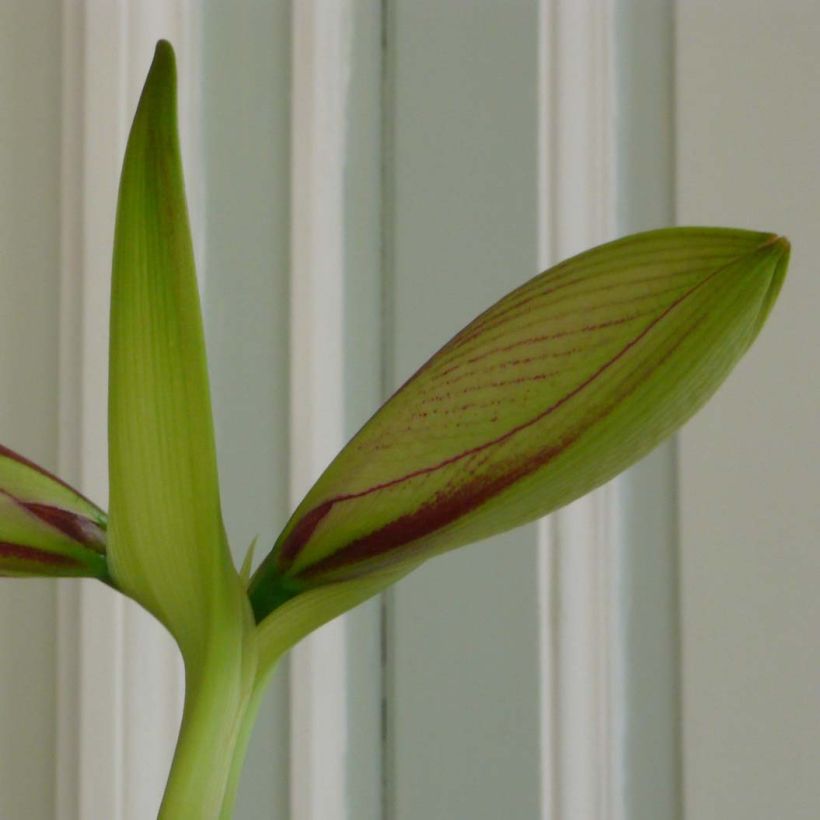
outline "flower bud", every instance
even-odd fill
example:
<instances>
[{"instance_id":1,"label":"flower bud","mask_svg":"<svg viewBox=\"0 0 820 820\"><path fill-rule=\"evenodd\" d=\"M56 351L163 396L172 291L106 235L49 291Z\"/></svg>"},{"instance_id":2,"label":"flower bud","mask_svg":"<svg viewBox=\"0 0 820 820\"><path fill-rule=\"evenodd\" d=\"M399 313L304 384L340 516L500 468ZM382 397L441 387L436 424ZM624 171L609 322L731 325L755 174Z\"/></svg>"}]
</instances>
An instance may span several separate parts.
<instances>
[{"instance_id":1,"label":"flower bud","mask_svg":"<svg viewBox=\"0 0 820 820\"><path fill-rule=\"evenodd\" d=\"M677 429L712 395L757 335L783 281L789 253L788 241L776 235L729 229L676 228L633 235L580 254L536 277L488 309L432 357L370 420L324 472L297 509L252 581L251 594L258 618L300 590L412 563L527 522L577 499L631 465Z\"/></svg>"},{"instance_id":2,"label":"flower bud","mask_svg":"<svg viewBox=\"0 0 820 820\"><path fill-rule=\"evenodd\" d=\"M58 478L5 447L0 446L0 576L78 576L107 577L106 552L106 515L91 502Z\"/></svg>"}]
</instances>

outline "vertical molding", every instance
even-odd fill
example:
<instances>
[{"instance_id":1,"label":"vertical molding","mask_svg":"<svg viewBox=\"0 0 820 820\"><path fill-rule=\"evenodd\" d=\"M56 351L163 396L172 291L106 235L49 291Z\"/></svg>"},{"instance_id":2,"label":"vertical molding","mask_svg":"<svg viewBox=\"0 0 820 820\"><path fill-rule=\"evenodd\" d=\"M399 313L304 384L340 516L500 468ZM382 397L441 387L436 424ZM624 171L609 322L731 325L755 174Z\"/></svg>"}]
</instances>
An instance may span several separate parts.
<instances>
[{"instance_id":1,"label":"vertical molding","mask_svg":"<svg viewBox=\"0 0 820 820\"><path fill-rule=\"evenodd\" d=\"M618 684L617 731L620 757L619 784L622 812L631 820L680 820L683 814L682 797L680 624L677 448L675 436L615 481L618 495L618 648L615 673ZM675 0L614 0L617 91L617 217L619 234L667 226L675 223Z\"/></svg>"},{"instance_id":2,"label":"vertical molding","mask_svg":"<svg viewBox=\"0 0 820 820\"><path fill-rule=\"evenodd\" d=\"M79 376L82 332L81 321L82 228L82 143L83 49L77 45L82 41L84 10L80 4L65 2L62 7L62 43L61 134L59 350L58 471L73 484L79 485L81 476L80 436L71 433L80 429ZM54 815L57 820L77 820L79 811L80 667L79 659L81 582L57 581L57 670L55 690L56 716L56 774Z\"/></svg>"},{"instance_id":3,"label":"vertical molding","mask_svg":"<svg viewBox=\"0 0 820 820\"><path fill-rule=\"evenodd\" d=\"M548 517L536 522L537 546L536 569L538 574L539 662L541 673L541 696L539 720L540 725L541 773L540 811L542 820L559 820L559 772L556 764L558 751L556 606L557 596L556 559L553 519ZM538 238L537 261L539 270L546 270L553 261L553 201L552 192L554 137L552 132L554 105L553 0L538 0L538 92L539 106L538 131Z\"/></svg>"},{"instance_id":4,"label":"vertical molding","mask_svg":"<svg viewBox=\"0 0 820 820\"><path fill-rule=\"evenodd\" d=\"M320 0L302 0L292 5L293 86L292 115L291 422L291 498L296 504L345 441L344 340L344 182L352 9L346 0L328 6ZM296 820L340 820L347 816L346 748L348 744L345 619L339 619L323 627L294 650L291 662L291 816Z\"/></svg>"},{"instance_id":5,"label":"vertical molding","mask_svg":"<svg viewBox=\"0 0 820 820\"><path fill-rule=\"evenodd\" d=\"M471 3L430 0L391 0L386 6L385 207L393 306L385 330L393 337L391 387L396 388L430 354L472 318L536 272L538 229L538 4L529 0ZM539 817L541 800L539 624L535 526L529 526L436 558L396 585L388 595L386 625L386 816L392 818Z\"/></svg>"},{"instance_id":6,"label":"vertical molding","mask_svg":"<svg viewBox=\"0 0 820 820\"><path fill-rule=\"evenodd\" d=\"M349 91L347 96L344 211L345 229L345 395L345 437L351 437L380 405L385 395L382 371L385 354L384 277L383 167L385 98L384 9L382 0L357 0L351 3ZM357 820L383 820L385 733L383 663L382 599L380 595L346 615L348 759L355 762L347 768L348 816Z\"/></svg>"},{"instance_id":7,"label":"vertical molding","mask_svg":"<svg viewBox=\"0 0 820 820\"><path fill-rule=\"evenodd\" d=\"M613 655L618 651L615 625L616 511L614 487L610 484L561 510L539 524L540 545L543 700L541 717L543 765L542 816L551 820L608 820L621 817L617 785L618 753L617 749ZM610 0L541 0L541 72L542 98L540 178L541 263L545 266L610 238L615 226L614 164L615 160L613 20Z\"/></svg>"},{"instance_id":8,"label":"vertical molding","mask_svg":"<svg viewBox=\"0 0 820 820\"><path fill-rule=\"evenodd\" d=\"M179 60L181 112L184 150L197 145L186 133L195 132L197 96L193 95L198 37L194 4L190 0L110 3L103 0L63 1L63 113L61 198L60 391L60 470L103 506L107 501L107 351L110 268L117 186L128 127L156 40L164 35L175 43ZM57 777L55 815L60 820L145 818L156 813L170 760L181 710L182 669L170 638L141 609L94 582L62 582L59 587Z\"/></svg>"},{"instance_id":9,"label":"vertical molding","mask_svg":"<svg viewBox=\"0 0 820 820\"><path fill-rule=\"evenodd\" d=\"M39 0L8 0L0 5L0 94L6 114L0 124L0 245L2 249L0 328L2 402L0 406L0 441L52 470L58 457L57 414L59 345L55 325L58 313L60 156L61 20L52 3ZM4 579L0 585L0 758L0 818L51 818L57 769L54 756L56 691L54 681L57 661L54 632L58 625L55 581L46 579Z\"/></svg>"}]
</instances>

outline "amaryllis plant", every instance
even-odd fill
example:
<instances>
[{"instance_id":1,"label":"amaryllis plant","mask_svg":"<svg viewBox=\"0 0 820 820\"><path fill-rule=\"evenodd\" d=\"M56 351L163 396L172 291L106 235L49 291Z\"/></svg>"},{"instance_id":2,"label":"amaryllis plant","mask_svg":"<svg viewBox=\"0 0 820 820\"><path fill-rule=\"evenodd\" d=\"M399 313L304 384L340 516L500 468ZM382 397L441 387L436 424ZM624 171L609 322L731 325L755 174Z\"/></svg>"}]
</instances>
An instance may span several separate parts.
<instances>
[{"instance_id":1,"label":"amaryllis plant","mask_svg":"<svg viewBox=\"0 0 820 820\"><path fill-rule=\"evenodd\" d=\"M337 456L294 512L273 548L255 571L234 568L222 521L205 351L177 132L175 64L170 44L159 43L127 143L120 187L113 260L109 396L109 515L55 477L7 449L0 450L0 571L7 575L91 576L134 599L164 624L180 646L186 673L184 716L160 815L164 818L230 818L245 750L262 692L278 659L307 633L380 591L439 553L522 524L570 502L606 481L647 453L689 418L713 393L757 336L773 304L786 272L790 245L779 235L721 228L672 228L630 236L580 254L537 276L498 302L461 331L396 392Z\"/></svg>"}]
</instances>

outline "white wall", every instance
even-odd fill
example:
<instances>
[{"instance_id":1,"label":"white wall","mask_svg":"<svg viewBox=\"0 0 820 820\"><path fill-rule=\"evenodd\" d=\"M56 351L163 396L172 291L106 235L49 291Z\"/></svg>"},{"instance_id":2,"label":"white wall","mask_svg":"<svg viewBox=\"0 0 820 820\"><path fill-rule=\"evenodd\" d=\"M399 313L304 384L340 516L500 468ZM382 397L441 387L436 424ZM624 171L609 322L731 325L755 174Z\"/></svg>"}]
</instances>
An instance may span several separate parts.
<instances>
[{"instance_id":1,"label":"white wall","mask_svg":"<svg viewBox=\"0 0 820 820\"><path fill-rule=\"evenodd\" d=\"M678 4L677 57L678 220L682 223L721 223L784 232L793 242L791 270L780 299L755 346L717 396L683 432L681 450L681 552L683 632L684 762L686 817L692 820L808 820L818 817L820 741L820 543L820 437L818 433L820 322L820 279L817 260L820 256L820 4L809 0L721 0L683 0Z\"/></svg>"}]
</instances>

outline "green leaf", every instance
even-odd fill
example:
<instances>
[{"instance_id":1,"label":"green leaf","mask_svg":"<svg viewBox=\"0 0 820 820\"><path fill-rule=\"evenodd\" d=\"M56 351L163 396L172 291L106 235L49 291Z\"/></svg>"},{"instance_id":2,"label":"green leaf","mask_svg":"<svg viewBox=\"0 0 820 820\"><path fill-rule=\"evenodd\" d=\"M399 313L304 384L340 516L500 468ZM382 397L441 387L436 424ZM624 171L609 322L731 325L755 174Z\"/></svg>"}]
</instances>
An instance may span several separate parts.
<instances>
[{"instance_id":1,"label":"green leaf","mask_svg":"<svg viewBox=\"0 0 820 820\"><path fill-rule=\"evenodd\" d=\"M300 590L363 576L431 556L532 520L581 496L635 462L687 420L717 388L756 336L777 294L787 266L788 242L773 235L731 229L681 228L637 234L580 254L528 282L479 316L420 369L357 434L309 491L251 582L250 593L258 620Z\"/></svg>"},{"instance_id":2,"label":"green leaf","mask_svg":"<svg viewBox=\"0 0 820 820\"><path fill-rule=\"evenodd\" d=\"M0 576L86 576L107 579L108 572L105 556L107 520L105 514L90 501L55 476L5 447L0 446Z\"/></svg>"},{"instance_id":3,"label":"green leaf","mask_svg":"<svg viewBox=\"0 0 820 820\"><path fill-rule=\"evenodd\" d=\"M227 632L226 623L241 623L245 597L229 555L221 514L204 339L177 132L175 59L170 44L160 41L136 113L128 141L120 185L113 264L109 393L110 565L117 584L159 618L176 637L188 664L203 661L211 632Z\"/></svg>"}]
</instances>

